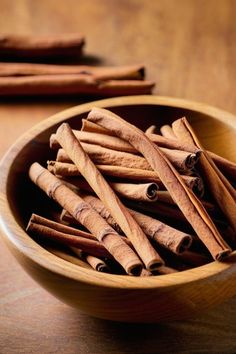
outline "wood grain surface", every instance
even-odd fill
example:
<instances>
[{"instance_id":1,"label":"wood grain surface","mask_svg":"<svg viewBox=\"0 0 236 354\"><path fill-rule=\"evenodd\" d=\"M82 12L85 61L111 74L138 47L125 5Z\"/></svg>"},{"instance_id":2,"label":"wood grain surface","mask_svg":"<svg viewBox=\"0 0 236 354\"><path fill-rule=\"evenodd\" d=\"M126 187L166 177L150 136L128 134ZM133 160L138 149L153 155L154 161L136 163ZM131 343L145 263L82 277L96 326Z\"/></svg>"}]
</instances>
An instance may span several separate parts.
<instances>
[{"instance_id":1,"label":"wood grain surface","mask_svg":"<svg viewBox=\"0 0 236 354\"><path fill-rule=\"evenodd\" d=\"M78 32L85 34L87 41L86 50L88 63L100 63L112 65L138 63L144 63L147 67L147 78L155 80L157 84L155 93L200 101L217 106L236 114L235 84L236 80L236 0L160 0L156 1L134 0L79 0L58 1L54 0L24 0L18 1L0 0L0 32L7 32L35 34ZM58 301L37 285L20 267L1 241L0 254L0 353L107 353L236 353L236 297L193 320L175 323L150 325L139 325L112 323L95 319L79 313ZM43 119L56 112L81 102L79 98L65 99L35 100L19 99L2 99L0 103L0 156L24 131Z\"/></svg>"}]
</instances>

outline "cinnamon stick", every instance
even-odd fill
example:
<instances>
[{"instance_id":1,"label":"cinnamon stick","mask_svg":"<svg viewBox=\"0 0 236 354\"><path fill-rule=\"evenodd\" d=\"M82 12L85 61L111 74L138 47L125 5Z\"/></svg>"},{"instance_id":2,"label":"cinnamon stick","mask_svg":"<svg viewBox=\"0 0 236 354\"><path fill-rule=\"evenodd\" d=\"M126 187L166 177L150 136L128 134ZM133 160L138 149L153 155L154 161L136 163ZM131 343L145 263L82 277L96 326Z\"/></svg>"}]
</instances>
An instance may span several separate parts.
<instances>
[{"instance_id":1,"label":"cinnamon stick","mask_svg":"<svg viewBox=\"0 0 236 354\"><path fill-rule=\"evenodd\" d=\"M49 64L27 63L0 63L0 76L21 76L44 75L53 75L58 74L62 75L67 74L78 74L89 75L93 76L96 80L109 80L113 79L120 80L128 80L126 79L136 80L136 79L140 80L144 79L144 75L145 69L143 65L118 66L110 67L95 66L81 65L57 65Z\"/></svg>"},{"instance_id":2,"label":"cinnamon stick","mask_svg":"<svg viewBox=\"0 0 236 354\"><path fill-rule=\"evenodd\" d=\"M81 131L86 132L97 133L112 136L114 137L115 136L114 133L105 128L102 127L95 123L91 122L86 119L82 119L82 124Z\"/></svg>"},{"instance_id":3,"label":"cinnamon stick","mask_svg":"<svg viewBox=\"0 0 236 354\"><path fill-rule=\"evenodd\" d=\"M151 141L158 145L158 147L163 147L171 149L179 150L197 154L201 152L197 147L194 147L188 144L181 142L176 139L172 139L166 138L164 136L156 134L150 133L145 133ZM111 136L116 136L115 133L91 121L84 119L82 119L82 126L81 130L85 132L89 132L98 133ZM128 141L125 142L128 143ZM136 150L134 147L133 148Z\"/></svg>"},{"instance_id":4,"label":"cinnamon stick","mask_svg":"<svg viewBox=\"0 0 236 354\"><path fill-rule=\"evenodd\" d=\"M31 234L38 236L46 237L48 239L52 239L61 243L71 246L76 247L92 255L99 257L111 257L110 253L107 250L100 242L92 240L82 237L72 235L55 230L54 229L44 225L33 222L30 220L27 226L26 230Z\"/></svg>"},{"instance_id":5,"label":"cinnamon stick","mask_svg":"<svg viewBox=\"0 0 236 354\"><path fill-rule=\"evenodd\" d=\"M115 259L121 264L128 274L139 274L142 268L142 264L137 256L134 252L106 222L91 206L66 186L57 178L37 163L31 165L29 172L29 175L32 181L37 185L50 197L54 199L93 234L104 246Z\"/></svg>"},{"instance_id":6,"label":"cinnamon stick","mask_svg":"<svg viewBox=\"0 0 236 354\"><path fill-rule=\"evenodd\" d=\"M157 197L158 201L173 205L176 205L175 201L171 197L169 192L165 190L161 191L159 191L161 190L157 191ZM201 200L201 202L205 208L207 210L211 212L216 212L216 208L214 204L210 202L205 200Z\"/></svg>"},{"instance_id":7,"label":"cinnamon stick","mask_svg":"<svg viewBox=\"0 0 236 354\"><path fill-rule=\"evenodd\" d=\"M73 130L74 135L75 134L76 138L82 142L87 143L98 145L103 147L115 150L120 151L137 154L137 152L132 145L117 137L111 136L105 134L90 132L85 131ZM53 133L50 137L50 148L55 149L61 148L60 147L60 146L56 139L56 135Z\"/></svg>"},{"instance_id":8,"label":"cinnamon stick","mask_svg":"<svg viewBox=\"0 0 236 354\"><path fill-rule=\"evenodd\" d=\"M173 139L177 139L176 135L175 135L171 126L169 125L163 125L160 129L160 131L163 137L164 136L166 138Z\"/></svg>"},{"instance_id":9,"label":"cinnamon stick","mask_svg":"<svg viewBox=\"0 0 236 354\"><path fill-rule=\"evenodd\" d=\"M119 151L112 149L105 148L102 146L80 142L83 148L89 155L95 164L117 165L118 166L148 170L152 170L151 166L148 163L144 158L124 151L124 149ZM192 169L199 159L200 153L189 153L184 151L167 149L165 148L160 148L165 155L173 164L177 169L183 172ZM57 161L64 162L71 162L68 156L63 149L58 149Z\"/></svg>"},{"instance_id":10,"label":"cinnamon stick","mask_svg":"<svg viewBox=\"0 0 236 354\"><path fill-rule=\"evenodd\" d=\"M132 168L136 168L146 170L151 170L151 166L148 163L143 157L139 156L129 153L108 149L97 145L82 143L81 144L83 148L95 164L104 165L102 164L108 165L112 165ZM62 162L71 162L71 160L67 153L63 149L59 149L57 155L57 161Z\"/></svg>"},{"instance_id":11,"label":"cinnamon stick","mask_svg":"<svg viewBox=\"0 0 236 354\"><path fill-rule=\"evenodd\" d=\"M172 124L173 130L175 134L180 140L184 141L193 146L199 147L203 152L200 158L199 163L202 173L205 179L205 182L218 206L236 232L236 191L229 182L219 170L207 152L202 146L195 133L188 122L186 117L179 119Z\"/></svg>"},{"instance_id":12,"label":"cinnamon stick","mask_svg":"<svg viewBox=\"0 0 236 354\"><path fill-rule=\"evenodd\" d=\"M68 58L77 56L81 55L83 47L85 43L84 37L78 34L54 35L41 36L37 36L14 34L6 34L4 35L0 35L0 58L11 58L24 59L37 59Z\"/></svg>"},{"instance_id":13,"label":"cinnamon stick","mask_svg":"<svg viewBox=\"0 0 236 354\"><path fill-rule=\"evenodd\" d=\"M66 74L62 75L58 74L52 75L41 75L21 76L17 77L13 76L9 77L0 77L0 96L31 95L61 95L74 94L108 96L131 95L146 94L150 94L155 84L149 81L131 80L109 80L105 81L99 80L90 75L80 74Z\"/></svg>"},{"instance_id":14,"label":"cinnamon stick","mask_svg":"<svg viewBox=\"0 0 236 354\"><path fill-rule=\"evenodd\" d=\"M92 268L86 261L81 259L74 255L70 254L64 250L55 248L55 247L50 246L50 248L48 245L44 245L45 248L51 253L62 259L67 261L78 266L92 270Z\"/></svg>"},{"instance_id":15,"label":"cinnamon stick","mask_svg":"<svg viewBox=\"0 0 236 354\"><path fill-rule=\"evenodd\" d=\"M46 226L57 231L67 234L80 237L86 238L92 240L96 240L95 236L87 232L77 229L74 228L60 223L41 216L34 213L31 216L29 223L32 223L41 225Z\"/></svg>"},{"instance_id":16,"label":"cinnamon stick","mask_svg":"<svg viewBox=\"0 0 236 354\"><path fill-rule=\"evenodd\" d=\"M156 125L152 125L150 126L146 129L145 133L150 134L148 133L155 134L157 129Z\"/></svg>"},{"instance_id":17,"label":"cinnamon stick","mask_svg":"<svg viewBox=\"0 0 236 354\"><path fill-rule=\"evenodd\" d=\"M167 248L173 252L178 254L185 251L188 247L189 248L192 242L192 237L189 235L171 227L158 220L151 217L143 214L131 209L128 209L130 213L148 237L164 247ZM91 195L86 195L82 198L91 205L101 216L105 215L108 223L112 222L112 227L114 226L112 216L102 202L98 198Z\"/></svg>"},{"instance_id":18,"label":"cinnamon stick","mask_svg":"<svg viewBox=\"0 0 236 354\"><path fill-rule=\"evenodd\" d=\"M80 258L85 259L88 264L95 270L100 272L104 272L106 273L110 272L109 266L108 266L104 260L99 258L92 255L87 254L83 252L81 252L81 250L76 249L78 248L71 247L72 251Z\"/></svg>"},{"instance_id":19,"label":"cinnamon stick","mask_svg":"<svg viewBox=\"0 0 236 354\"><path fill-rule=\"evenodd\" d=\"M147 269L150 270L157 268L163 261L149 242L146 236L116 195L93 163L83 149L79 142L76 138L68 124L64 123L56 131L57 139L66 152L88 182L98 196L110 212L123 231L125 235L129 238L138 254L143 261Z\"/></svg>"},{"instance_id":20,"label":"cinnamon stick","mask_svg":"<svg viewBox=\"0 0 236 354\"><path fill-rule=\"evenodd\" d=\"M141 202L139 201L153 202L157 200L157 195L158 185L155 183L143 183L141 184L129 183L109 182L109 184L116 193L121 197ZM71 183L77 187L81 189L89 192L93 191L89 184L83 179L74 179L74 181L70 180Z\"/></svg>"},{"instance_id":21,"label":"cinnamon stick","mask_svg":"<svg viewBox=\"0 0 236 354\"><path fill-rule=\"evenodd\" d=\"M222 238L206 211L200 202L190 189L187 188L179 174L157 146L140 130L116 115L104 109L95 108L88 114L88 120L92 121L112 131L117 135L125 140L129 141L136 149L141 152L153 169L158 175L169 192L178 205L182 212L190 223L199 237L209 250L214 259L220 259L229 254L232 250Z\"/></svg>"},{"instance_id":22,"label":"cinnamon stick","mask_svg":"<svg viewBox=\"0 0 236 354\"><path fill-rule=\"evenodd\" d=\"M207 150L207 152L214 162L220 171L224 174L226 178L231 179L234 181L236 178L236 164L233 162L221 156L216 154L211 151ZM174 132L171 126L167 125L165 125L160 128L162 134L165 138L176 139L177 139L177 137ZM180 143L183 143L182 139Z\"/></svg>"},{"instance_id":23,"label":"cinnamon stick","mask_svg":"<svg viewBox=\"0 0 236 354\"><path fill-rule=\"evenodd\" d=\"M96 165L96 166L100 172L105 175L119 178L124 179L132 180L134 182L151 182L157 184L160 189L163 189L164 186L160 179L154 171L138 169L131 168L127 167L107 165ZM73 177L81 175L77 168L74 164L56 161L48 161L48 170L54 174L58 176L67 177ZM202 196L204 192L204 187L202 179L199 177L181 175L186 185L193 190L193 192L200 196ZM77 184L76 180L70 181L75 185Z\"/></svg>"},{"instance_id":24,"label":"cinnamon stick","mask_svg":"<svg viewBox=\"0 0 236 354\"><path fill-rule=\"evenodd\" d=\"M236 163L233 162L216 154L212 152L208 151L209 156L210 156L219 170L223 173L225 177L234 182L236 181Z\"/></svg>"}]
</instances>

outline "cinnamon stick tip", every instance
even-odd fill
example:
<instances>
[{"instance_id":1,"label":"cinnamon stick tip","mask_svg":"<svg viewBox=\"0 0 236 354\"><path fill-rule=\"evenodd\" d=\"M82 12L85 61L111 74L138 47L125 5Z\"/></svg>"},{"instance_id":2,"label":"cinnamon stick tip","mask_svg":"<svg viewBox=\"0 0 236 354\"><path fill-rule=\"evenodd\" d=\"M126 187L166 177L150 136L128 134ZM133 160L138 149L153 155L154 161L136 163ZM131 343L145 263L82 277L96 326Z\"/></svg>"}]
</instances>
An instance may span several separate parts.
<instances>
[{"instance_id":1,"label":"cinnamon stick tip","mask_svg":"<svg viewBox=\"0 0 236 354\"><path fill-rule=\"evenodd\" d=\"M182 243L180 243L178 249L176 250L177 254L178 252L179 254L184 252L185 250L186 252L186 249L190 248L190 247L192 243L192 238L191 236L186 234L183 238Z\"/></svg>"},{"instance_id":2,"label":"cinnamon stick tip","mask_svg":"<svg viewBox=\"0 0 236 354\"><path fill-rule=\"evenodd\" d=\"M148 198L154 201L158 199L157 190L158 192L159 188L157 184L156 183L152 183L148 186L147 190L147 194Z\"/></svg>"},{"instance_id":3,"label":"cinnamon stick tip","mask_svg":"<svg viewBox=\"0 0 236 354\"><path fill-rule=\"evenodd\" d=\"M225 249L217 253L215 257L215 260L220 261L221 261L229 256L232 252L232 250L227 248L228 249Z\"/></svg>"}]
</instances>

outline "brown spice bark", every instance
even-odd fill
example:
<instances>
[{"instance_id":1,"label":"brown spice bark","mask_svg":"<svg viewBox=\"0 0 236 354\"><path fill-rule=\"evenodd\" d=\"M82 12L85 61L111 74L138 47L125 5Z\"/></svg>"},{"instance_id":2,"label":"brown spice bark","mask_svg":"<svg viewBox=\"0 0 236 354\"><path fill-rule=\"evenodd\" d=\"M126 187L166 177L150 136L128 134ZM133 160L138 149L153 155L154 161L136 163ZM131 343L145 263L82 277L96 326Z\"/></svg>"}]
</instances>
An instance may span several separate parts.
<instances>
[{"instance_id":1,"label":"brown spice bark","mask_svg":"<svg viewBox=\"0 0 236 354\"><path fill-rule=\"evenodd\" d=\"M113 79L120 80L125 80L129 79L133 80L137 79L140 80L144 79L144 75L145 69L143 65L118 66L110 67L95 66L81 65L57 65L49 64L27 63L0 63L0 76L17 76L48 75L52 75L61 74L59 75L71 74L90 75L94 78L98 80L109 80Z\"/></svg>"},{"instance_id":2,"label":"brown spice bark","mask_svg":"<svg viewBox=\"0 0 236 354\"><path fill-rule=\"evenodd\" d=\"M185 117L175 121L172 125L173 130L178 139L184 141L190 145L199 147L203 152L200 158L199 163L202 173L204 177L205 183L209 189L215 201L235 231L236 231L236 191L229 182L219 170L211 158L206 150L205 151L200 142L192 128Z\"/></svg>"},{"instance_id":3,"label":"brown spice bark","mask_svg":"<svg viewBox=\"0 0 236 354\"><path fill-rule=\"evenodd\" d=\"M57 178L37 163L31 165L29 172L29 175L32 181L42 189L47 195L55 200L72 215L77 220L89 230L104 246L115 259L121 264L128 274L139 274L142 268L142 264L137 256L134 252L106 222L92 207L76 194L65 185Z\"/></svg>"},{"instance_id":4,"label":"brown spice bark","mask_svg":"<svg viewBox=\"0 0 236 354\"><path fill-rule=\"evenodd\" d=\"M68 124L64 123L58 128L56 135L59 142L84 177L107 208L111 214L123 231L125 235L129 238L138 254L143 261L147 269L149 270L157 268L163 261L155 250L151 245L146 236L111 188L84 150L79 142L76 138Z\"/></svg>"},{"instance_id":5,"label":"brown spice bark","mask_svg":"<svg viewBox=\"0 0 236 354\"><path fill-rule=\"evenodd\" d=\"M133 80L109 80L105 81L99 80L90 75L78 74L67 74L63 75L57 74L52 75L37 75L13 77L0 77L0 96L18 96L27 95L31 96L36 95L65 95L69 94L94 95L104 96L150 94L155 84L149 81Z\"/></svg>"},{"instance_id":6,"label":"brown spice bark","mask_svg":"<svg viewBox=\"0 0 236 354\"><path fill-rule=\"evenodd\" d=\"M117 135L131 143L147 160L153 169L158 175L185 216L199 237L209 250L214 259L220 259L230 253L231 249L223 239L204 208L201 203L191 190L186 187L181 177L172 165L156 145L140 130L122 119L116 115L104 109L95 108L88 114L88 120L92 121L112 131Z\"/></svg>"},{"instance_id":7,"label":"brown spice bark","mask_svg":"<svg viewBox=\"0 0 236 354\"><path fill-rule=\"evenodd\" d=\"M12 57L19 59L37 59L66 58L81 55L85 40L83 36L76 34L59 35L35 36L28 35L10 34L0 36L0 53L1 58Z\"/></svg>"}]
</instances>

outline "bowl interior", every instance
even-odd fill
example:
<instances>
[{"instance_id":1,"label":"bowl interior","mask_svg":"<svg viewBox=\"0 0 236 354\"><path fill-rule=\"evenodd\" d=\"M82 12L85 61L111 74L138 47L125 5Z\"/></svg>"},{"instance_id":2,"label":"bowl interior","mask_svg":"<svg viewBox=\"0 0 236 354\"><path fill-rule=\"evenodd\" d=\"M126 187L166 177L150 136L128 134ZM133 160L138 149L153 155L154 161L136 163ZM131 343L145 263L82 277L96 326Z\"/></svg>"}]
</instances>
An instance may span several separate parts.
<instances>
[{"instance_id":1,"label":"bowl interior","mask_svg":"<svg viewBox=\"0 0 236 354\"><path fill-rule=\"evenodd\" d=\"M29 181L28 174L29 167L35 160L45 166L47 160L55 158L56 152L49 149L49 138L59 125L57 118L44 130L42 125L37 129L32 131L32 139L19 150L11 164L7 180L7 197L13 216L19 225L24 229L32 213L37 213L43 216L49 216L49 211L52 206L55 211L57 205ZM176 119L181 117L186 116L196 131L203 144L206 148L232 160L236 162L236 148L234 144L236 136L236 129L217 118L205 113L193 109L174 107L161 104L126 104L122 105L116 104L106 105L106 108L120 115L120 116L144 130L150 125L155 124L158 128L164 124L169 124ZM81 119L86 117L89 109L84 112L75 115L65 120L75 129L80 129L81 125Z\"/></svg>"}]
</instances>

